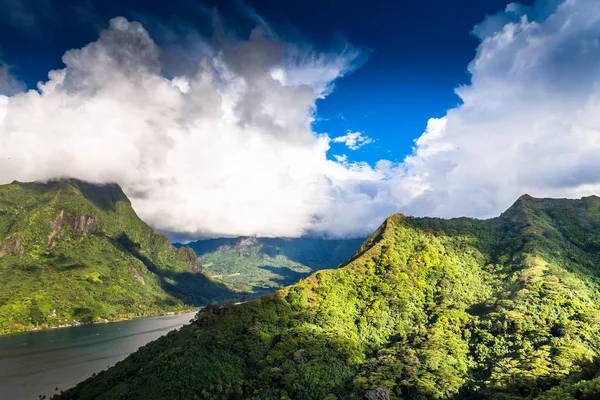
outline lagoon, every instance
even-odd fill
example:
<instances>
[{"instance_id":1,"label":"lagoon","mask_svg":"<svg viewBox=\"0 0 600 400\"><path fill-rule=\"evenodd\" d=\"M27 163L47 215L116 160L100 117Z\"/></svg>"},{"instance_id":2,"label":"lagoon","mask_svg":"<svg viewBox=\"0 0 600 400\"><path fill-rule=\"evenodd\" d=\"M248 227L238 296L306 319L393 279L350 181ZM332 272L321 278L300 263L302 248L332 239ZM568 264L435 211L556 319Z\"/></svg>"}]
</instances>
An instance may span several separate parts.
<instances>
[{"instance_id":1,"label":"lagoon","mask_svg":"<svg viewBox=\"0 0 600 400\"><path fill-rule=\"evenodd\" d=\"M142 346L174 329L178 329L192 319L195 313L137 318L125 321L21 333L0 337L0 398L8 400L21 400L38 399L41 394L48 398L57 391L64 390L120 361Z\"/></svg>"}]
</instances>

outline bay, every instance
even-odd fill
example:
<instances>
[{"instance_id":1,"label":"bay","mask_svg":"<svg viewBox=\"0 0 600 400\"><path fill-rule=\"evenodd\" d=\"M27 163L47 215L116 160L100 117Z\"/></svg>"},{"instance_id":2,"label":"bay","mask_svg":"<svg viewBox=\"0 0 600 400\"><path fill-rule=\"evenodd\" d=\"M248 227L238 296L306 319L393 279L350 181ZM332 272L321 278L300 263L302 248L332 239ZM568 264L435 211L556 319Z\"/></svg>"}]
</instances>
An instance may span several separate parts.
<instances>
[{"instance_id":1,"label":"bay","mask_svg":"<svg viewBox=\"0 0 600 400\"><path fill-rule=\"evenodd\" d=\"M38 399L40 395L50 396L58 391L66 389L120 361L140 347L156 339L174 329L178 329L192 319L195 313L137 318L125 321L29 332L0 337L0 398L8 400L21 400Z\"/></svg>"}]
</instances>

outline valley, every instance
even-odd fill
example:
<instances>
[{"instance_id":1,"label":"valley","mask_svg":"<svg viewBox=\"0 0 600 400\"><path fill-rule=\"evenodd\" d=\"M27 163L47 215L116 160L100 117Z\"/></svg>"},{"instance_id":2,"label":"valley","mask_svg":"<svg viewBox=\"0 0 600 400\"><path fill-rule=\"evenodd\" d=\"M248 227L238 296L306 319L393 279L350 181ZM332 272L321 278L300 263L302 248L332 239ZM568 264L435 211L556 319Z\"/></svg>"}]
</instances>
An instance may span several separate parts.
<instances>
[{"instance_id":1,"label":"valley","mask_svg":"<svg viewBox=\"0 0 600 400\"><path fill-rule=\"evenodd\" d=\"M140 338L120 352L111 344L91 358L118 362L102 373L90 359L90 368L80 368L77 377L84 378L92 370L98 374L59 395L56 399L137 399L148 398L263 399L282 398L355 399L380 397L386 399L548 399L595 398L600 363L600 274L600 198L593 196L578 200L539 199L524 195L499 217L486 220L417 218L396 214L388 218L368 239L339 240L240 237L203 240L174 246L139 219L118 186L94 185L70 179L46 183L0 185L1 272L0 326L5 333L166 313L202 307L190 324L159 338L176 324L140 331ZM37 359L47 352L34 346L46 339L31 341L20 352L9 344L26 336L7 336L4 359L8 368L23 357L33 357L22 373L10 374L3 385L16 384L15 392L26 387L12 381L26 377L28 365L52 365ZM65 336L53 351L53 357L64 358L77 345L77 332L110 330L120 325L100 324L31 334L39 337ZM66 362L62 389L72 385L69 369L79 364ZM118 323L133 326L144 323L145 318Z\"/></svg>"},{"instance_id":2,"label":"valley","mask_svg":"<svg viewBox=\"0 0 600 400\"><path fill-rule=\"evenodd\" d=\"M239 0L102 1L86 0L0 0L0 400L600 400L600 0L311 1Z\"/></svg>"},{"instance_id":3,"label":"valley","mask_svg":"<svg viewBox=\"0 0 600 400\"><path fill-rule=\"evenodd\" d=\"M209 239L192 242L185 244L195 251L202 263L204 269L213 279L250 298L270 293L275 290L294 283L318 270L335 268L347 260L360 246L366 238L350 239L326 239L305 237L301 238L271 238L239 237L237 238L225 238ZM176 247L182 246L175 243Z\"/></svg>"},{"instance_id":4,"label":"valley","mask_svg":"<svg viewBox=\"0 0 600 400\"><path fill-rule=\"evenodd\" d=\"M200 311L191 325L149 344L114 367L66 392L59 399L165 398L169 397L219 399L358 399L365 398L408 399L588 399L598 398L599 316L600 198L594 196L576 200L538 199L525 195L499 217L488 220L413 218L399 214L389 217L348 262L336 269L320 271L294 285L245 304L210 305Z\"/></svg>"},{"instance_id":5,"label":"valley","mask_svg":"<svg viewBox=\"0 0 600 400\"><path fill-rule=\"evenodd\" d=\"M166 236L158 234L138 218L126 196L117 185L97 185L75 180L60 180L46 183L13 183L0 186L0 279L2 283L0 294L0 334L87 323L118 320L136 317L192 310L210 302L233 298L237 296L223 285L206 277L194 252L188 247L178 249L173 247Z\"/></svg>"}]
</instances>

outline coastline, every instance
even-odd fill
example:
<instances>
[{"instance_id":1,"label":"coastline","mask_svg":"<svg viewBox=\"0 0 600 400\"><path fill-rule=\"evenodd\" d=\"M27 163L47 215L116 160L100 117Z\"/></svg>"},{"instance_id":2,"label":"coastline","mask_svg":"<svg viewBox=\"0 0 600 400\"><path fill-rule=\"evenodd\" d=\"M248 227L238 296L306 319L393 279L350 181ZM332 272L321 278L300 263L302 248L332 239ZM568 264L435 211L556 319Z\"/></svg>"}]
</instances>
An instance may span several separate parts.
<instances>
[{"instance_id":1,"label":"coastline","mask_svg":"<svg viewBox=\"0 0 600 400\"><path fill-rule=\"evenodd\" d=\"M65 390L114 365L148 343L155 340L171 331L189 323L196 313L181 313L171 312L171 314L139 317L108 323L85 324L71 329L49 329L4 336L0 337L0 387L2 391L1 399L12 399L35 400L45 394L47 399L63 390Z\"/></svg>"},{"instance_id":2,"label":"coastline","mask_svg":"<svg viewBox=\"0 0 600 400\"><path fill-rule=\"evenodd\" d=\"M108 319L104 318L89 322L77 321L73 321L73 323L49 326L34 326L30 329L26 328L24 329L6 333L0 333L0 338L10 336L32 332L36 332L53 330L88 325L102 324L132 320L138 318L176 315L189 313L198 311L203 307L189 307L191 308L180 309L173 311L157 313L144 314L129 316L119 316L112 319Z\"/></svg>"}]
</instances>

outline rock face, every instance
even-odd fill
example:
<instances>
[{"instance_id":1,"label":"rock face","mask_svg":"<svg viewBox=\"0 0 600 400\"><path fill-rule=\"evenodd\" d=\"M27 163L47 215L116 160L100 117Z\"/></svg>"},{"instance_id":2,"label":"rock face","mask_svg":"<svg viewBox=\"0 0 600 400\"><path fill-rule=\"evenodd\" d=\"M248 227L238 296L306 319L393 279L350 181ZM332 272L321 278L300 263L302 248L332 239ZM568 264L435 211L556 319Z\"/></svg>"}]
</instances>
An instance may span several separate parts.
<instances>
[{"instance_id":1,"label":"rock face","mask_svg":"<svg viewBox=\"0 0 600 400\"><path fill-rule=\"evenodd\" d=\"M390 400L390 390L385 388L378 388L373 390L369 390L365 393L364 398L366 400Z\"/></svg>"},{"instance_id":2,"label":"rock face","mask_svg":"<svg viewBox=\"0 0 600 400\"><path fill-rule=\"evenodd\" d=\"M175 248L166 237L155 232L137 216L126 196L117 185L96 185L74 180L62 180L45 183L14 183L0 186L0 277L2 298L0 302L0 334L48 326L57 326L79 321L92 321L161 313L187 309L214 301L235 298L223 285L216 284L202 274L202 266L190 248Z\"/></svg>"},{"instance_id":3,"label":"rock face","mask_svg":"<svg viewBox=\"0 0 600 400\"><path fill-rule=\"evenodd\" d=\"M255 245L257 242L257 238L255 237L247 237L240 241L239 246L240 247L249 247Z\"/></svg>"},{"instance_id":4,"label":"rock face","mask_svg":"<svg viewBox=\"0 0 600 400\"><path fill-rule=\"evenodd\" d=\"M0 258L6 255L11 254L23 254L24 250L22 246L21 241L19 237L14 238L3 241L0 241Z\"/></svg>"},{"instance_id":5,"label":"rock face","mask_svg":"<svg viewBox=\"0 0 600 400\"><path fill-rule=\"evenodd\" d=\"M65 222L75 233L85 236L93 227L97 220L97 216L89 216L66 213L64 209L61 209L57 217L50 222L51 231L48 236L48 241L46 247L46 254L48 254L55 244L53 240L61 230Z\"/></svg>"},{"instance_id":6,"label":"rock face","mask_svg":"<svg viewBox=\"0 0 600 400\"><path fill-rule=\"evenodd\" d=\"M97 220L96 216L75 215L71 216L67 219L70 226L74 231L84 236L85 236L87 232L91 229L93 225Z\"/></svg>"},{"instance_id":7,"label":"rock face","mask_svg":"<svg viewBox=\"0 0 600 400\"><path fill-rule=\"evenodd\" d=\"M57 218L50 223L51 231L49 235L48 234L48 239L46 247L46 254L49 254L50 251L54 245L52 241L53 239L60 230L62 227L64 215L64 210L61 210Z\"/></svg>"},{"instance_id":8,"label":"rock face","mask_svg":"<svg viewBox=\"0 0 600 400\"><path fill-rule=\"evenodd\" d=\"M143 285L145 285L145 281L144 279L138 272L134 267L130 267L131 275Z\"/></svg>"},{"instance_id":9,"label":"rock face","mask_svg":"<svg viewBox=\"0 0 600 400\"><path fill-rule=\"evenodd\" d=\"M522 198L499 217L486 220L468 219L411 218L399 214L389 217L348 262L337 268L317 272L295 284L251 302L205 306L191 324L146 346L115 367L78 385L58 398L67 400L168 398L173 399L213 398L226 399L412 399L516 399L547 400L600 399L600 273L600 199L591 197L578 200Z\"/></svg>"}]
</instances>

